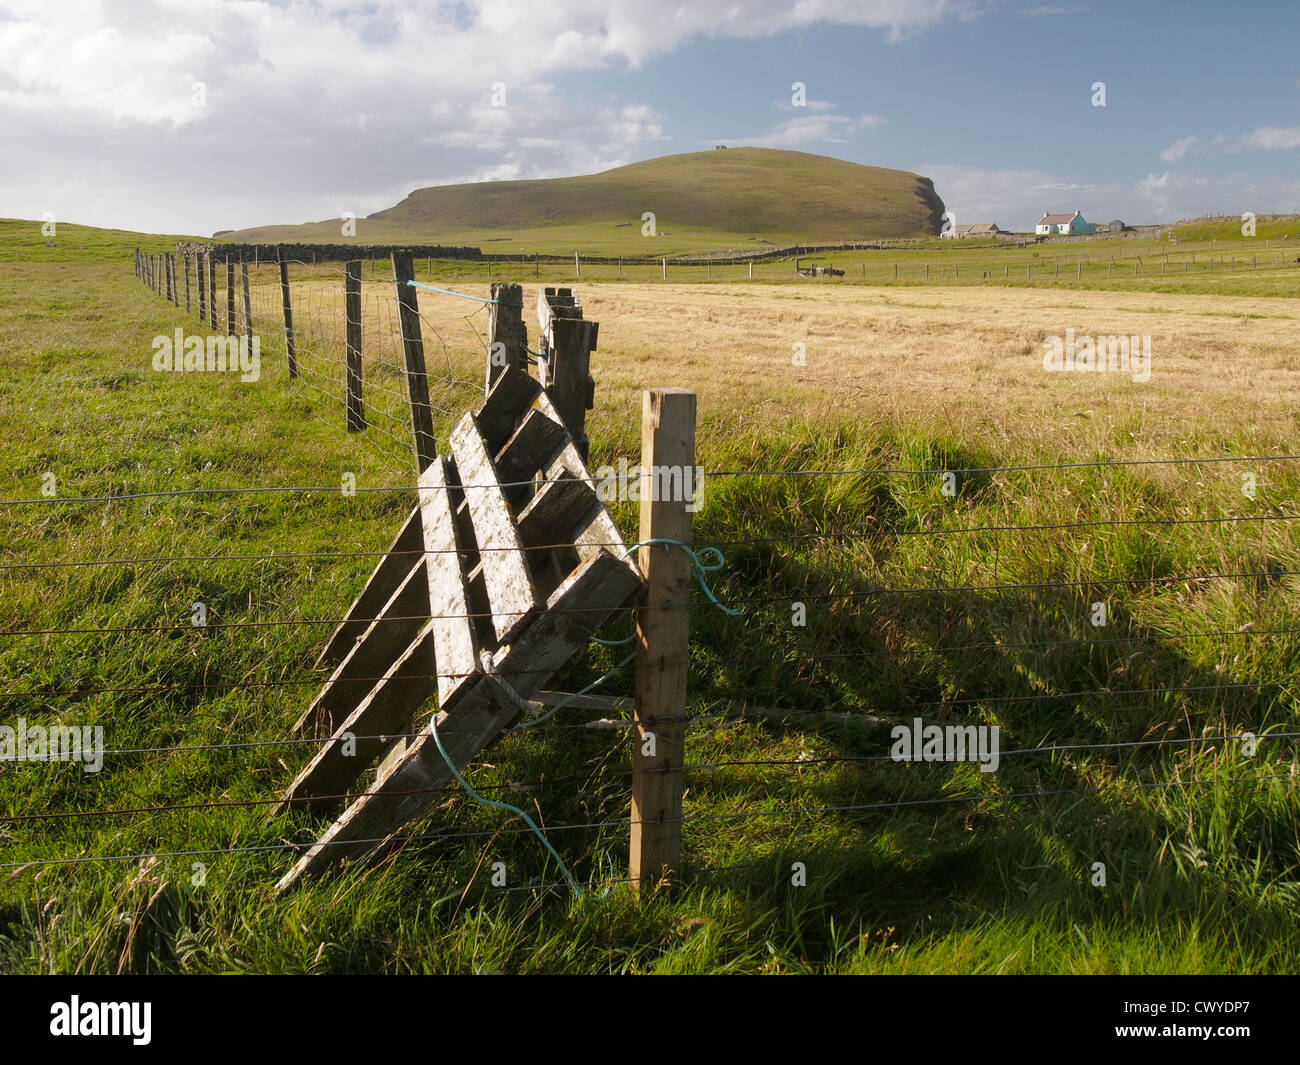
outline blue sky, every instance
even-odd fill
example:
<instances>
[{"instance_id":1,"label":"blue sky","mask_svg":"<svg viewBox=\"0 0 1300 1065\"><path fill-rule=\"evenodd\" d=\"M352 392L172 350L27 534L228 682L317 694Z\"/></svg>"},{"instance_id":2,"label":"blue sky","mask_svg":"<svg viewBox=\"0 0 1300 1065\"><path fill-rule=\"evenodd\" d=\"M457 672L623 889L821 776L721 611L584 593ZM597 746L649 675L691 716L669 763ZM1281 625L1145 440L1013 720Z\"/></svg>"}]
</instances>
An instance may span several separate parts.
<instances>
[{"instance_id":1,"label":"blue sky","mask_svg":"<svg viewBox=\"0 0 1300 1065\"><path fill-rule=\"evenodd\" d=\"M0 0L0 214L153 230L207 233L222 228L370 213L429 183L582 174L641 159L728 143L790 148L927 174L959 221L992 221L1023 230L1045 209L1142 224L1211 213L1300 212L1300 4L1055 4L938 0L828 0L665 3L625 0L553 0L548 4L466 0L453 4L180 0ZM806 107L791 106L793 82L806 85ZM1105 82L1106 106L1093 106L1093 83ZM505 106L492 106L493 82L504 85Z\"/></svg>"}]
</instances>

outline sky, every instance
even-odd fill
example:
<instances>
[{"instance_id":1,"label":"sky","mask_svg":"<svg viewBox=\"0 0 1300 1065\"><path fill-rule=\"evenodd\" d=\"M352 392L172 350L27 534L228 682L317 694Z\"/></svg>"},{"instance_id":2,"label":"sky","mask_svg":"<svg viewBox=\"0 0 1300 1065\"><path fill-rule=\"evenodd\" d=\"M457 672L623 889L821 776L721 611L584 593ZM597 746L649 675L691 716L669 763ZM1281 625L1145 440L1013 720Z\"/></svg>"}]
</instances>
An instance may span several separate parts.
<instances>
[{"instance_id":1,"label":"sky","mask_svg":"<svg viewBox=\"0 0 1300 1065\"><path fill-rule=\"evenodd\" d=\"M991 221L1009 229L1028 230L1045 210L1143 225L1211 214L1300 213L1300 2L1052 3L1024 0L466 0L436 3L414 0L0 0L0 217L39 218L142 231L207 235L222 229L368 215L429 184L589 174L641 159L726 145L790 148L929 176L957 223Z\"/></svg>"}]
</instances>

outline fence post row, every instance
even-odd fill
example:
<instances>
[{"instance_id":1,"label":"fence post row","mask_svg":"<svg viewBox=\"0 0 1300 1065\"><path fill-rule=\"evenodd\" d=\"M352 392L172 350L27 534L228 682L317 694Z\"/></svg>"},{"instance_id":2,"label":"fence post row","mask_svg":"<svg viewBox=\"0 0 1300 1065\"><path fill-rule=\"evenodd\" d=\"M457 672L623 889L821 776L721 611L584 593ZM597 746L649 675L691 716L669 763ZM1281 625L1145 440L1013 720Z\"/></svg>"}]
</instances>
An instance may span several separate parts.
<instances>
[{"instance_id":1,"label":"fence post row","mask_svg":"<svg viewBox=\"0 0 1300 1065\"><path fill-rule=\"evenodd\" d=\"M685 551L662 543L639 548L639 565L648 587L638 610L635 691L635 721L631 813L630 878L634 890L650 887L678 870L681 844L682 775L684 754L691 563ZM668 537L685 545L692 544L692 515L683 491L681 499L659 498L668 495L655 471L674 468L684 473L695 464L696 395L688 389L670 387L646 390L643 394L639 541Z\"/></svg>"},{"instance_id":2,"label":"fence post row","mask_svg":"<svg viewBox=\"0 0 1300 1065\"><path fill-rule=\"evenodd\" d=\"M416 290L408 283L414 279L414 264L410 253L393 251L391 257L401 332L418 472L423 473L437 456L429 398L428 384Z\"/></svg>"},{"instance_id":3,"label":"fence post row","mask_svg":"<svg viewBox=\"0 0 1300 1065\"><path fill-rule=\"evenodd\" d=\"M346 364L346 427L348 432L363 431L366 425L362 396L361 315L361 260L350 260L345 263Z\"/></svg>"},{"instance_id":4,"label":"fence post row","mask_svg":"<svg viewBox=\"0 0 1300 1065\"><path fill-rule=\"evenodd\" d=\"M282 248L277 247L277 257L282 298L284 329L289 378L293 379L298 376L289 279L288 265L283 256Z\"/></svg>"}]
</instances>

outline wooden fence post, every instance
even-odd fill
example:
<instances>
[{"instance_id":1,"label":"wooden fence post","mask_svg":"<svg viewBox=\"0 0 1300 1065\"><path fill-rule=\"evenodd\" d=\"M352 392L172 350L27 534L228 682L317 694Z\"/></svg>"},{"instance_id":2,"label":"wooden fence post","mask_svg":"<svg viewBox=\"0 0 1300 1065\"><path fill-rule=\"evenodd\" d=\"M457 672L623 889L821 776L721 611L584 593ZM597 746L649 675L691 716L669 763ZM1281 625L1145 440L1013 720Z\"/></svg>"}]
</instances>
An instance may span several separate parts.
<instances>
[{"instance_id":1,"label":"wooden fence post","mask_svg":"<svg viewBox=\"0 0 1300 1065\"><path fill-rule=\"evenodd\" d=\"M298 376L288 268L288 264L283 257L282 248L277 247L277 256L282 299L283 319L289 378L293 379Z\"/></svg>"},{"instance_id":2,"label":"wooden fence post","mask_svg":"<svg viewBox=\"0 0 1300 1065\"><path fill-rule=\"evenodd\" d=\"M665 281L667 279L666 258L661 260L662 270L662 276Z\"/></svg>"},{"instance_id":3,"label":"wooden fence post","mask_svg":"<svg viewBox=\"0 0 1300 1065\"><path fill-rule=\"evenodd\" d=\"M682 792L689 640L689 609L692 570L687 553L667 544L640 547L639 565L648 587L638 611L630 859L630 878L634 890L651 887L677 871L680 859ZM670 480L657 474L668 468L684 473L695 464L696 395L683 388L656 388L643 393L641 501L639 539L671 538L689 546L692 542L692 516L687 499L658 499Z\"/></svg>"},{"instance_id":4,"label":"wooden fence post","mask_svg":"<svg viewBox=\"0 0 1300 1065\"><path fill-rule=\"evenodd\" d=\"M210 251L207 255L208 287L208 307L210 327L214 330L218 328L218 318L216 306L216 265Z\"/></svg>"},{"instance_id":5,"label":"wooden fence post","mask_svg":"<svg viewBox=\"0 0 1300 1065\"><path fill-rule=\"evenodd\" d=\"M580 279L581 274L580 271L580 266L579 255L575 250L574 257L575 269L575 273L576 277Z\"/></svg>"},{"instance_id":6,"label":"wooden fence post","mask_svg":"<svg viewBox=\"0 0 1300 1065\"><path fill-rule=\"evenodd\" d=\"M346 427L349 432L364 430L366 423L364 413L362 393L362 365L361 346L362 342L361 303L361 260L352 260L345 263L346 364Z\"/></svg>"},{"instance_id":7,"label":"wooden fence post","mask_svg":"<svg viewBox=\"0 0 1300 1065\"><path fill-rule=\"evenodd\" d=\"M551 325L553 344L547 378L547 390L581 457L586 461L589 454L589 443L585 428L586 411L592 407L594 387L589 372L591 350L598 345L598 323L581 319L554 318Z\"/></svg>"},{"instance_id":8,"label":"wooden fence post","mask_svg":"<svg viewBox=\"0 0 1300 1065\"><path fill-rule=\"evenodd\" d=\"M236 336L235 325L235 275L234 264L228 255L225 260L226 272L226 301L227 309L226 336Z\"/></svg>"},{"instance_id":9,"label":"wooden fence post","mask_svg":"<svg viewBox=\"0 0 1300 1065\"><path fill-rule=\"evenodd\" d=\"M199 322L205 322L207 315L207 294L204 261L201 254L196 254L195 258L197 286L197 307Z\"/></svg>"},{"instance_id":10,"label":"wooden fence post","mask_svg":"<svg viewBox=\"0 0 1300 1065\"><path fill-rule=\"evenodd\" d=\"M437 454L435 445L416 288L407 283L415 279L413 261L409 253L394 251L391 256L401 330L418 473L422 473L431 465ZM500 286L493 284L493 292Z\"/></svg>"},{"instance_id":11,"label":"wooden fence post","mask_svg":"<svg viewBox=\"0 0 1300 1065\"><path fill-rule=\"evenodd\" d=\"M185 297L185 308L188 314L191 310L191 255L187 252L184 257Z\"/></svg>"},{"instance_id":12,"label":"wooden fence post","mask_svg":"<svg viewBox=\"0 0 1300 1065\"><path fill-rule=\"evenodd\" d=\"M496 380L508 365L527 373L527 331L523 319L523 289L521 285L509 283L494 283L491 287L493 303L489 304L488 345L485 384L485 395L490 391ZM503 345L503 350L498 350L497 344Z\"/></svg>"},{"instance_id":13,"label":"wooden fence post","mask_svg":"<svg viewBox=\"0 0 1300 1065\"><path fill-rule=\"evenodd\" d=\"M242 296L245 332L250 353L252 349L253 328L251 318L251 304L250 293L249 270L247 261L241 258L241 276Z\"/></svg>"},{"instance_id":14,"label":"wooden fence post","mask_svg":"<svg viewBox=\"0 0 1300 1065\"><path fill-rule=\"evenodd\" d=\"M179 283L176 262L176 256L172 253L168 253L170 265L171 289L171 295L173 303L178 309L180 305L179 294Z\"/></svg>"}]
</instances>

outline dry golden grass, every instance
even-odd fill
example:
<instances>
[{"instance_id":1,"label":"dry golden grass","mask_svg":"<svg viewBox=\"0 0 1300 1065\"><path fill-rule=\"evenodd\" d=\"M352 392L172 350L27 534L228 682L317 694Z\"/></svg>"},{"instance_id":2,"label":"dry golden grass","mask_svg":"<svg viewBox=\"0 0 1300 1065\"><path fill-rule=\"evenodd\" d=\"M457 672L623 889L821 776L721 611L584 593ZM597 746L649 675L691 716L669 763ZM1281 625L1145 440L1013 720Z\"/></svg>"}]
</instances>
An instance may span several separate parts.
<instances>
[{"instance_id":1,"label":"dry golden grass","mask_svg":"<svg viewBox=\"0 0 1300 1065\"><path fill-rule=\"evenodd\" d=\"M633 405L636 390L655 384L683 385L699 391L702 411L741 424L754 421L823 423L880 420L942 429L964 439L972 434L1018 453L1052 452L1094 448L1135 456L1174 451L1193 429L1202 439L1242 433L1268 447L1294 439L1300 416L1300 354L1296 346L1296 306L1288 300L963 288L864 289L803 286L607 285L580 289L587 316L601 321L601 349L592 356L602 407ZM1153 369L1146 384L1119 373L1048 373L1042 368L1043 338L1069 329L1089 335L1151 335ZM806 345L806 367L792 365L792 344Z\"/></svg>"},{"instance_id":2,"label":"dry golden grass","mask_svg":"<svg viewBox=\"0 0 1300 1065\"><path fill-rule=\"evenodd\" d=\"M1260 451L1292 450L1300 424L1300 355L1295 344L1297 313L1295 301L1266 298L964 287L870 288L799 282L786 285L579 284L586 316L601 321L600 346L591 359L598 397L592 439L635 444L642 388L678 384L699 392L701 421L713 432L753 439L799 436L805 428L882 424L905 433L981 442L1007 461L1130 458L1212 453L1229 442ZM462 404L464 385L481 379L487 319L482 306L429 291L419 293L429 377L453 376L461 382L445 402ZM1150 379L1141 383L1125 372L1049 373L1043 369L1044 337L1063 336L1068 327L1078 335L1150 335L1152 353ZM386 388L401 390L401 352L391 287L366 279L363 306L367 380L376 373ZM319 335L326 372L341 373L342 301L336 277L294 285L301 349ZM531 346L536 346L535 286L526 283L524 301ZM253 301L273 322L279 295L271 285ZM794 344L805 345L806 366L793 365ZM461 284L457 290L486 297L488 286ZM379 391L373 400L388 403L393 397ZM700 442L707 458L708 434Z\"/></svg>"}]
</instances>

